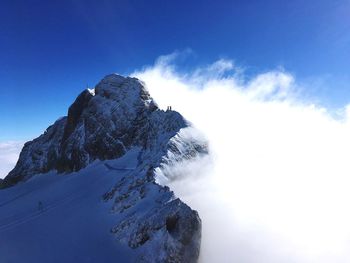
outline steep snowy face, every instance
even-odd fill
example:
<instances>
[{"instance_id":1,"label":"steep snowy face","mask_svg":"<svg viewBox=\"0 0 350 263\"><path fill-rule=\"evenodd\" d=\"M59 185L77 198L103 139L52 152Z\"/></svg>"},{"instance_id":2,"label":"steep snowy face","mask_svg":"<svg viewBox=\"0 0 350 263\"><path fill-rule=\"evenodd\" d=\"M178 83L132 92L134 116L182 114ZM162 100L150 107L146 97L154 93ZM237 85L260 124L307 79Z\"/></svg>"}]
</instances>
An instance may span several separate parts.
<instances>
[{"instance_id":1,"label":"steep snowy face","mask_svg":"<svg viewBox=\"0 0 350 263\"><path fill-rule=\"evenodd\" d=\"M25 144L15 167L1 183L2 188L7 188L0 191L1 208L0 215L0 243L7 246L0 246L0 261L23 262L36 262L44 256L34 249L16 250L16 253L9 253L21 242L23 231L31 233L24 243L44 247L48 244L56 245L47 247L46 262L87 262L86 257L93 261L114 262L120 259L124 262L158 262L189 263L196 262L199 255L201 236L201 221L197 212L178 199L170 189L157 183L155 171L188 162L208 153L206 140L190 136L194 130L179 113L171 110L164 111L159 109L141 82L136 79L113 74L102 79L93 90L86 90L81 93L70 107L67 116L58 120L39 137ZM51 226L64 221L68 218L70 224L59 224L61 229L51 236L46 234L52 232ZM35 206L39 200L45 200L47 211L36 211ZM97 242L104 245L93 251L87 249ZM168 180L176 180L165 172L161 175ZM71 250L77 244L82 244L81 250ZM89 219L82 224L81 218L87 215ZM70 250L72 254L57 253ZM78 209L70 209L73 205ZM75 239L70 242L72 235ZM60 173L67 173L59 177Z\"/></svg>"},{"instance_id":2,"label":"steep snowy face","mask_svg":"<svg viewBox=\"0 0 350 263\"><path fill-rule=\"evenodd\" d=\"M165 143L182 128L188 125L181 115L173 111L164 112L159 109L141 82L135 78L125 77L115 74L111 74L102 79L96 86L94 90L84 90L70 107L67 116L57 121L47 129L45 133L36 139L25 144L16 166L3 181L3 187L10 186L27 179L36 174L56 170L60 172L66 172L77 171L86 166L97 159L102 160L117 158L124 155L127 150L134 146L139 146L149 150L159 147L159 144Z\"/></svg>"}]
</instances>

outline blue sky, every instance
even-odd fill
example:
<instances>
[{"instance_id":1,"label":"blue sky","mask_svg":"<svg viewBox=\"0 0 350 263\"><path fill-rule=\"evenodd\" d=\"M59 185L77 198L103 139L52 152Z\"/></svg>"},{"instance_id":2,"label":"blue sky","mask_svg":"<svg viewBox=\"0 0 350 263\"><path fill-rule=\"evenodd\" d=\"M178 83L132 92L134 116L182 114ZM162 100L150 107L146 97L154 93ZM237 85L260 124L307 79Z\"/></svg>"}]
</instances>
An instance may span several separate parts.
<instances>
[{"instance_id":1,"label":"blue sky","mask_svg":"<svg viewBox=\"0 0 350 263\"><path fill-rule=\"evenodd\" d=\"M80 0L62 1L6 0L1 2L0 15L0 78L1 82L0 109L1 113L0 140L25 140L36 136L60 116L65 115L68 107L80 91L88 85L93 86L105 75L112 72L127 74L146 65L152 64L157 57L179 50L192 49L192 56L183 63L184 69L208 64L220 58L231 58L249 74L267 71L281 66L294 75L298 81L307 84L307 93L318 98L323 104L339 108L350 101L349 77L350 69L350 1L323 0L315 1L126 1L101 0L97 1L84 1Z\"/></svg>"}]
</instances>

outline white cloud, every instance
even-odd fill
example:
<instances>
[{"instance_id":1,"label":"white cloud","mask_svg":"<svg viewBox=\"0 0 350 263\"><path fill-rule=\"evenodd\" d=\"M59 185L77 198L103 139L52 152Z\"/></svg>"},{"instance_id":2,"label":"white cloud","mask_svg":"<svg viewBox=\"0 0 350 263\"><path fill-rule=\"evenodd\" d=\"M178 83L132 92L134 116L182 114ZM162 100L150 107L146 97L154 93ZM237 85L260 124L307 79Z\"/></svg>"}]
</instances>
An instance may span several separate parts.
<instances>
[{"instance_id":1,"label":"white cloud","mask_svg":"<svg viewBox=\"0 0 350 263\"><path fill-rule=\"evenodd\" d=\"M328 110L306 101L300 96L301 85L297 85L294 77L283 70L277 70L257 75L247 81L231 60L220 60L208 66L186 74L178 73L172 64L176 55L172 55L171 60L158 60L155 65L133 74L144 81L161 108L165 109L169 105L181 113L197 127L205 133L210 142L214 163L213 167L203 172L201 179L191 177L189 168L189 180L175 181L170 185L179 196L200 212L203 223L203 233L201 262L350 262L350 210L348 204L350 197L350 136L349 107L343 108L344 118L336 120L332 117Z\"/></svg>"},{"instance_id":2,"label":"white cloud","mask_svg":"<svg viewBox=\"0 0 350 263\"><path fill-rule=\"evenodd\" d=\"M4 178L14 167L17 161L20 152L23 146L23 142L15 141L9 141L5 142L0 142L0 178Z\"/></svg>"}]
</instances>

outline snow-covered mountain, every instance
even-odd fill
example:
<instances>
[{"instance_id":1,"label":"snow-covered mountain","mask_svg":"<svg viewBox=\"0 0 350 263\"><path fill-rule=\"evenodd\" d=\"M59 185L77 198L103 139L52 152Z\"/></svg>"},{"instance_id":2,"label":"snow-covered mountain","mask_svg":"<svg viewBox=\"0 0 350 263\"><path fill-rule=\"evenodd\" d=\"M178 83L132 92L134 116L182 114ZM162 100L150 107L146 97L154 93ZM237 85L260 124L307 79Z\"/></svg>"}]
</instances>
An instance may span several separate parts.
<instances>
[{"instance_id":1,"label":"snow-covered mountain","mask_svg":"<svg viewBox=\"0 0 350 263\"><path fill-rule=\"evenodd\" d=\"M0 262L7 262L196 262L199 256L201 233L201 222L197 212L178 199L168 187L157 184L154 170L158 167L174 165L207 154L207 141L188 136L189 130L194 129L179 113L171 110L164 111L159 109L142 83L138 79L112 74L102 79L93 90L84 90L70 107L67 116L58 120L39 137L25 144L15 167L2 182L0 193Z\"/></svg>"}]
</instances>

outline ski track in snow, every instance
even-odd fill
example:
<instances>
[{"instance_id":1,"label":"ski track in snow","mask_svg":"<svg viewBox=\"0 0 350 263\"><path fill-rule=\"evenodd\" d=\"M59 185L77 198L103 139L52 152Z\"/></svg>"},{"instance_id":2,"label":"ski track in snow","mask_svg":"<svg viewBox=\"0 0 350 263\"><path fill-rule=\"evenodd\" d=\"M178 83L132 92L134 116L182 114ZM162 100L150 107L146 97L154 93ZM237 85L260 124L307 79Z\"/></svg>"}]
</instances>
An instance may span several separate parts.
<instances>
[{"instance_id":1,"label":"ski track in snow","mask_svg":"<svg viewBox=\"0 0 350 263\"><path fill-rule=\"evenodd\" d=\"M72 202L81 198L89 193L89 190L83 192L83 194L71 193L66 196L63 198L52 202L47 205L44 205L43 210L36 209L34 208L32 213L26 214L28 213L24 212L21 214L16 214L5 219L6 220L0 221L0 233L7 230L7 229L15 227L19 225L35 219L38 217L43 215L58 207L59 206L65 205L67 203ZM12 199L12 201L16 200L34 191L36 190L34 190L22 195L20 195L16 198ZM7 221L10 223L3 223L3 221ZM96 181L93 183L97 183L97 179Z\"/></svg>"},{"instance_id":2,"label":"ski track in snow","mask_svg":"<svg viewBox=\"0 0 350 263\"><path fill-rule=\"evenodd\" d=\"M126 168L114 167L110 165L107 163L103 164L110 170L121 171L128 171L136 169L134 168Z\"/></svg>"},{"instance_id":3,"label":"ski track in snow","mask_svg":"<svg viewBox=\"0 0 350 263\"><path fill-rule=\"evenodd\" d=\"M37 176L24 183L0 191L0 262L20 262L21 259L26 258L26 262L37 262L37 258L42 258L43 262L96 262L97 258L101 262L132 262L133 256L131 250L115 241L109 230L123 215L110 213L111 204L102 201L102 195L109 190L119 179L133 171L138 164L137 151L131 151L125 157L118 160L94 163L81 171L67 175L59 175L54 172ZM50 244L43 244L42 235L46 233L50 233L55 236L57 240L66 240L59 243L55 240ZM75 246L77 251L70 252L66 255L58 255L58 251L66 251ZM22 250L21 258L17 257L14 248ZM38 209L38 201L43 202L43 210ZM43 246L48 246L47 251L42 252Z\"/></svg>"}]
</instances>

